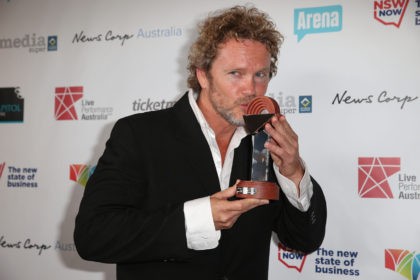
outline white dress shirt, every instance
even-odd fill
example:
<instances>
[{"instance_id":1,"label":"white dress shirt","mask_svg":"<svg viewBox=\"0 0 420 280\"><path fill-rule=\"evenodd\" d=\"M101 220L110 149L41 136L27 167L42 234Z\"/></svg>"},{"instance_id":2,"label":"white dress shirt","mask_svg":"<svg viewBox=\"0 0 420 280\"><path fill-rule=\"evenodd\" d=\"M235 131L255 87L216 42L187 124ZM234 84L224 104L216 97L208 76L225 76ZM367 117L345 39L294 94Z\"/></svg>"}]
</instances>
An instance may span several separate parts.
<instances>
[{"instance_id":1,"label":"white dress shirt","mask_svg":"<svg viewBox=\"0 0 420 280\"><path fill-rule=\"evenodd\" d=\"M220 230L215 229L210 202L210 196L184 202L184 209L187 245L189 249L199 250L212 249L218 246L220 235ZM199 123L210 148L213 159L219 179L221 190L229 188L229 183L233 161L234 151L239 145L241 141L247 134L244 127L238 127L235 131L229 144L223 165L221 155L216 140L216 136L204 117L196 102L197 95L191 89L188 94L190 105ZM309 207L313 191L313 187L308 170L304 162L302 161L305 171L304 175L299 185L300 191L300 197L294 183L289 179L280 174L277 167L274 165L275 174L282 189L288 199L292 205L301 211L306 211Z\"/></svg>"}]
</instances>

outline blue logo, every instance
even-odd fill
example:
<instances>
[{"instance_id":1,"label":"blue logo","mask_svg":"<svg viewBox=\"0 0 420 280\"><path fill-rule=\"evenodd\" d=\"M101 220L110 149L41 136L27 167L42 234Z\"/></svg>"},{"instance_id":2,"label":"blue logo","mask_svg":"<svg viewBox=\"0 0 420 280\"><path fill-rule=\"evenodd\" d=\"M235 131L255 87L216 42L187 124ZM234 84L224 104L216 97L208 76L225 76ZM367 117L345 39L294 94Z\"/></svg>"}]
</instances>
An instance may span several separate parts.
<instances>
[{"instance_id":1,"label":"blue logo","mask_svg":"<svg viewBox=\"0 0 420 280\"><path fill-rule=\"evenodd\" d=\"M57 51L58 41L58 40L57 36L48 36L48 51Z\"/></svg>"},{"instance_id":2,"label":"blue logo","mask_svg":"<svg viewBox=\"0 0 420 280\"><path fill-rule=\"evenodd\" d=\"M312 113L312 96L299 96L299 113Z\"/></svg>"},{"instance_id":3,"label":"blue logo","mask_svg":"<svg viewBox=\"0 0 420 280\"><path fill-rule=\"evenodd\" d=\"M294 10L294 34L296 34L298 42L306 35L309 34L332 32L337 32L342 30L342 9L341 5L335 5L333 6L316 7L308 8L302 8Z\"/></svg>"}]
</instances>

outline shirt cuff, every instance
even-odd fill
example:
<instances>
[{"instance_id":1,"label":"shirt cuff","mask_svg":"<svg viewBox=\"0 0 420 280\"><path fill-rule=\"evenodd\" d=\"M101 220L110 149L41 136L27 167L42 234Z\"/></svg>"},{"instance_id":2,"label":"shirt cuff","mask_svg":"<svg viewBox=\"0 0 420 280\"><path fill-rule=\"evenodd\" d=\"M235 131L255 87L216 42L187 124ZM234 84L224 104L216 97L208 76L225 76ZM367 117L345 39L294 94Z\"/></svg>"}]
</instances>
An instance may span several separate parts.
<instances>
[{"instance_id":1,"label":"shirt cuff","mask_svg":"<svg viewBox=\"0 0 420 280\"><path fill-rule=\"evenodd\" d=\"M308 169L304 161L300 160L305 171L303 176L299 184L300 196L298 196L298 191L293 181L282 175L279 171L278 167L273 163L273 167L278 181L282 190L291 204L298 209L303 212L307 211L310 205L310 201L313 194L313 185L309 174Z\"/></svg>"},{"instance_id":2,"label":"shirt cuff","mask_svg":"<svg viewBox=\"0 0 420 280\"><path fill-rule=\"evenodd\" d=\"M200 250L212 249L217 247L219 242L220 236L220 231L215 229L212 215L210 201L210 196L201 198L185 202L184 205L184 210L185 222L186 234L187 246L189 249Z\"/></svg>"}]
</instances>

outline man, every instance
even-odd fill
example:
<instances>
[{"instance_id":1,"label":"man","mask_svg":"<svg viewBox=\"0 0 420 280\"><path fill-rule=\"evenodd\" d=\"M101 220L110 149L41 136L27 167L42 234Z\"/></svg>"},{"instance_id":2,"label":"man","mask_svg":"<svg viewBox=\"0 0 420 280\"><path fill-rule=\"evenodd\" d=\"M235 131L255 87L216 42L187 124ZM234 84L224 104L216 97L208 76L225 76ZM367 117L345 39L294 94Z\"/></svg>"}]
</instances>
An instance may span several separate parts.
<instances>
[{"instance_id":1,"label":"man","mask_svg":"<svg viewBox=\"0 0 420 280\"><path fill-rule=\"evenodd\" d=\"M190 75L188 82L191 89L170 109L129 116L117 122L107 143L105 151L87 185L76 220L75 243L81 257L88 260L117 264L117 279L267 279L269 250L272 231L276 233L280 242L288 248L307 253L316 250L323 240L326 220L326 208L324 196L318 184L312 179L299 155L298 138L284 117L274 117L264 126L271 139L264 144L270 152L272 160L270 175L282 187L279 201L249 198L235 199L237 179L249 179L252 145L252 137L245 132L243 118L248 103L254 98L265 94L270 79L276 72L277 53L283 38L265 14L254 8L237 6L217 13L206 20L201 27L199 37L190 49L189 62Z\"/></svg>"}]
</instances>

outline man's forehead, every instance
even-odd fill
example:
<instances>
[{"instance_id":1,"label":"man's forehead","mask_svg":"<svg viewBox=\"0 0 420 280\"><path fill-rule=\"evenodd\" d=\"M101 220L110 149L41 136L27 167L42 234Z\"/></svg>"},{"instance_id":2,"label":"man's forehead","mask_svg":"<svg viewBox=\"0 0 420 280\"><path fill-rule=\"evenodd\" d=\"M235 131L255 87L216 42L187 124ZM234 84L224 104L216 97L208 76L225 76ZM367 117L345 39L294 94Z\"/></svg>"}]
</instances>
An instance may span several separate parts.
<instances>
[{"instance_id":1,"label":"man's forehead","mask_svg":"<svg viewBox=\"0 0 420 280\"><path fill-rule=\"evenodd\" d=\"M217 53L214 60L216 60L221 57L225 63L239 63L241 60L244 64L247 60L251 60L260 64L260 68L270 64L270 55L265 45L257 41L247 39L239 41L235 39L231 39L231 40L219 45Z\"/></svg>"}]
</instances>

